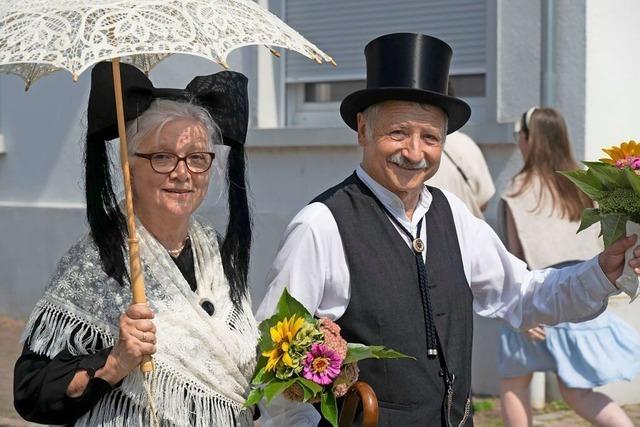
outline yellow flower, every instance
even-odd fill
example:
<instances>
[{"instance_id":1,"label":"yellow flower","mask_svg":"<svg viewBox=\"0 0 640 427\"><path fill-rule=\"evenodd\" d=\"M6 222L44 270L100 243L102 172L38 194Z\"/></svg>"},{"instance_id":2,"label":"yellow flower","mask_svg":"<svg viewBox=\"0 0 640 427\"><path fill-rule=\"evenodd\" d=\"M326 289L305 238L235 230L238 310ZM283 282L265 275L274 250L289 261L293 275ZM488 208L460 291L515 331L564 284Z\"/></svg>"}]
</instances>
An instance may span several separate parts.
<instances>
[{"instance_id":1,"label":"yellow flower","mask_svg":"<svg viewBox=\"0 0 640 427\"><path fill-rule=\"evenodd\" d=\"M296 318L295 314L290 318L285 318L274 326L270 328L270 334L275 347L268 351L263 352L262 355L268 358L266 369L268 371L274 370L281 360L286 366L293 367L293 361L289 353L292 341L295 337L297 333L304 323L304 318Z\"/></svg>"},{"instance_id":2,"label":"yellow flower","mask_svg":"<svg viewBox=\"0 0 640 427\"><path fill-rule=\"evenodd\" d=\"M608 158L601 158L600 161L606 163L613 165L617 165L618 161L623 161L631 157L636 157L640 156L640 144L633 140L629 140L631 141L621 143L619 146L613 146L609 148L605 148L601 149L610 157Z\"/></svg>"}]
</instances>

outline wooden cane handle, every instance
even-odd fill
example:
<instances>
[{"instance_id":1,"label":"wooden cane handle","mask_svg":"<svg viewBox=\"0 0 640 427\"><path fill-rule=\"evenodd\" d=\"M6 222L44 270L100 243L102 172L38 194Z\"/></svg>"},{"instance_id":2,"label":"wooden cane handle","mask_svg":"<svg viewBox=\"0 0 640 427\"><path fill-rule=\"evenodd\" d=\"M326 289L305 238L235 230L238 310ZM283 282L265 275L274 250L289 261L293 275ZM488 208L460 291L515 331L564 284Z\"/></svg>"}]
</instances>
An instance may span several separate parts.
<instances>
[{"instance_id":1,"label":"wooden cane handle","mask_svg":"<svg viewBox=\"0 0 640 427\"><path fill-rule=\"evenodd\" d=\"M339 427L352 427L359 401L362 402L363 414L362 427L377 427L379 415L378 401L375 392L366 382L358 381L350 387L346 394L339 421Z\"/></svg>"},{"instance_id":2,"label":"wooden cane handle","mask_svg":"<svg viewBox=\"0 0 640 427\"><path fill-rule=\"evenodd\" d=\"M141 364L140 365L140 370L144 373L152 372L155 368L153 360L151 356L144 356Z\"/></svg>"}]
</instances>

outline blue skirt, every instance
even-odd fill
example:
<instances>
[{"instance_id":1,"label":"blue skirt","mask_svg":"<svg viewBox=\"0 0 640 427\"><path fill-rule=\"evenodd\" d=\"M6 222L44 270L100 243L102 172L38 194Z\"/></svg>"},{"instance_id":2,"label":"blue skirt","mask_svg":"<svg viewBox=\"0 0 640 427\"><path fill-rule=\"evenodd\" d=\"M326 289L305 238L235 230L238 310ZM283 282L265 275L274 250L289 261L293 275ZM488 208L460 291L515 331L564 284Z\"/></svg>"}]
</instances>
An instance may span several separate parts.
<instances>
[{"instance_id":1,"label":"blue skirt","mask_svg":"<svg viewBox=\"0 0 640 427\"><path fill-rule=\"evenodd\" d=\"M502 327L498 363L498 374L503 378L522 376L537 371L554 371L566 386L574 388L592 388L623 379L630 381L640 373L640 335L629 325L616 315L606 311L598 317L589 321L578 323L561 323L552 327L544 326L546 338L544 341L532 341L524 335L506 326Z\"/></svg>"}]
</instances>

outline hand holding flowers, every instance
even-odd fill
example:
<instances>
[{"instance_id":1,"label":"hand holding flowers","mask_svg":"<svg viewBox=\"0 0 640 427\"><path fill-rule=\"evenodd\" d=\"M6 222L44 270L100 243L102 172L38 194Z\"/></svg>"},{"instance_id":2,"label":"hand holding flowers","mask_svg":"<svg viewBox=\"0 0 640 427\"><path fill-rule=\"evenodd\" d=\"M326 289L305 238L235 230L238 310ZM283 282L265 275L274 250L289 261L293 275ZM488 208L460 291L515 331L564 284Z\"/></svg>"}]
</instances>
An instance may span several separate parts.
<instances>
[{"instance_id":1,"label":"hand holding flowers","mask_svg":"<svg viewBox=\"0 0 640 427\"><path fill-rule=\"evenodd\" d=\"M560 172L569 179L597 204L597 208L588 208L583 211L581 223L578 232L599 221L601 225L601 231L605 246L610 252L614 252L610 258L616 258L618 252L622 253L626 249L624 268L619 278L615 281L617 286L630 296L633 301L640 293L640 281L629 262L635 258L632 241L617 243L622 237L640 233L640 144L634 141L630 141L603 150L609 157L603 158L598 162L583 162L588 168L584 170ZM618 251L618 245L623 249Z\"/></svg>"},{"instance_id":2,"label":"hand holding flowers","mask_svg":"<svg viewBox=\"0 0 640 427\"><path fill-rule=\"evenodd\" d=\"M321 413L333 426L337 426L337 407L336 398L343 396L358 377L357 361L369 358L403 358L410 357L396 351L379 346L347 343L340 335L340 327L328 318L316 319L294 298L285 289L279 301L275 314L260 324L261 337L259 343L261 353L252 382L252 390L247 399L246 406L254 405L263 398L268 402L281 393L290 400L302 402L321 403Z\"/></svg>"}]
</instances>

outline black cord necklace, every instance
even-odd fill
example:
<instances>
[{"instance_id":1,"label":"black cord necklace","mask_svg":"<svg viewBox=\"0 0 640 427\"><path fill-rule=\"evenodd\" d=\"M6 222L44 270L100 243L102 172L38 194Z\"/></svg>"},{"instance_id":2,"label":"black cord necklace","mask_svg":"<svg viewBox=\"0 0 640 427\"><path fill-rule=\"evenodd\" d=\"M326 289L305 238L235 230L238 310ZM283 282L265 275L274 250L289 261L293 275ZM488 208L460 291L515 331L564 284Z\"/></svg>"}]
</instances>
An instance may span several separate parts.
<instances>
[{"instance_id":1,"label":"black cord necklace","mask_svg":"<svg viewBox=\"0 0 640 427\"><path fill-rule=\"evenodd\" d=\"M430 295L428 285L426 266L424 262L422 253L425 251L425 243L420 237L421 229L425 217L421 218L417 226L417 232L415 237L407 230L376 196L372 193L374 199L379 206L407 237L411 240L417 268L418 278L426 332L427 356L432 359L438 357L438 339L433 318L433 313Z\"/></svg>"}]
</instances>

